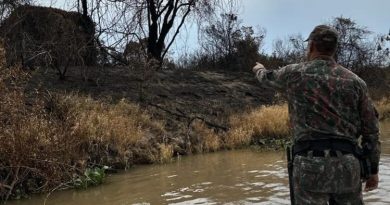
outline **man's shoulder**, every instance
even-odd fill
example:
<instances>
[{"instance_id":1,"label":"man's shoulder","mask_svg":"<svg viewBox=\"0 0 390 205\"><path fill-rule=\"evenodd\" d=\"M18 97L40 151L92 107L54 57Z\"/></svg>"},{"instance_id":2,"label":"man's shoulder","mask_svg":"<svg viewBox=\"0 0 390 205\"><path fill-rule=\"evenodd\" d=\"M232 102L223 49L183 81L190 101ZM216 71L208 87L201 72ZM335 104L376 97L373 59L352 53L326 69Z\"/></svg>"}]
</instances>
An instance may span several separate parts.
<instances>
[{"instance_id":1,"label":"man's shoulder","mask_svg":"<svg viewBox=\"0 0 390 205\"><path fill-rule=\"evenodd\" d=\"M278 69L279 73L284 74L288 76L294 75L296 74L300 75L309 71L310 73L311 68L315 68L317 66L313 65L313 62L299 62L301 63L290 64L285 66Z\"/></svg>"},{"instance_id":2,"label":"man's shoulder","mask_svg":"<svg viewBox=\"0 0 390 205\"><path fill-rule=\"evenodd\" d=\"M325 62L324 61L318 60L314 60L310 61L306 61L294 64L288 65L293 69L303 71L318 70L318 69L323 67L327 65L323 63Z\"/></svg>"},{"instance_id":3,"label":"man's shoulder","mask_svg":"<svg viewBox=\"0 0 390 205\"><path fill-rule=\"evenodd\" d=\"M366 82L355 73L343 66L338 64L336 67L336 71L341 77L352 80L359 84L359 85L366 86Z\"/></svg>"},{"instance_id":4,"label":"man's shoulder","mask_svg":"<svg viewBox=\"0 0 390 205\"><path fill-rule=\"evenodd\" d=\"M291 72L299 70L304 66L303 63L297 63L293 64L290 64L280 68L280 70L286 71L287 72Z\"/></svg>"}]
</instances>

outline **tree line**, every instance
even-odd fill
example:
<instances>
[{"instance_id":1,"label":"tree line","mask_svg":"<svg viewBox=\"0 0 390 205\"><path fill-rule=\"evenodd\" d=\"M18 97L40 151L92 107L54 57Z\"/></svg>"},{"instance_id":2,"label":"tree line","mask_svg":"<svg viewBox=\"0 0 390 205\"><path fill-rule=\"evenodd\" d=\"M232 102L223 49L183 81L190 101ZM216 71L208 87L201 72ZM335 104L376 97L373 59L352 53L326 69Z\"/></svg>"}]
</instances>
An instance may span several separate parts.
<instances>
[{"instance_id":1,"label":"tree line","mask_svg":"<svg viewBox=\"0 0 390 205\"><path fill-rule=\"evenodd\" d=\"M100 50L98 63L108 65L129 64L134 63L142 57L147 62L154 60L157 64L156 68L161 69L168 58L173 45L185 26L196 23L199 30L199 49L191 53L186 53L169 66L178 68L211 69L246 70L257 61L261 61L268 65L276 68L283 65L304 60L306 47L302 34L294 34L282 39L274 40L272 53L265 53L261 51L267 31L263 28L243 24L239 14L240 0L218 0L214 1L202 0L74 0L70 10L77 10L84 16L92 19L95 24L95 32L96 46ZM339 30L340 36L340 43L336 58L339 63L349 68L359 69L370 67L384 67L389 66L390 50L389 52L390 34L376 34L365 27L357 24L353 19L342 17L335 17L328 24ZM4 21L19 5L39 5L39 0L4 0L0 5L0 22Z\"/></svg>"}]
</instances>

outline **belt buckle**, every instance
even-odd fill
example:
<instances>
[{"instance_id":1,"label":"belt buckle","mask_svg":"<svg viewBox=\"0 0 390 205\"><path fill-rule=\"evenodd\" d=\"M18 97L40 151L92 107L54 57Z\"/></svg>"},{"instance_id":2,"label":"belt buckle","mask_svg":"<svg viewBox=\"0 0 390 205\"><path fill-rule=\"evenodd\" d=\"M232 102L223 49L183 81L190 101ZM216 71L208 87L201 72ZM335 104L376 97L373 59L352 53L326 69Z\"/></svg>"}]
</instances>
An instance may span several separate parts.
<instances>
[{"instance_id":1,"label":"belt buckle","mask_svg":"<svg viewBox=\"0 0 390 205\"><path fill-rule=\"evenodd\" d=\"M324 153L324 157L328 158L329 157L331 156L330 153L331 150L327 149L323 151Z\"/></svg>"}]
</instances>

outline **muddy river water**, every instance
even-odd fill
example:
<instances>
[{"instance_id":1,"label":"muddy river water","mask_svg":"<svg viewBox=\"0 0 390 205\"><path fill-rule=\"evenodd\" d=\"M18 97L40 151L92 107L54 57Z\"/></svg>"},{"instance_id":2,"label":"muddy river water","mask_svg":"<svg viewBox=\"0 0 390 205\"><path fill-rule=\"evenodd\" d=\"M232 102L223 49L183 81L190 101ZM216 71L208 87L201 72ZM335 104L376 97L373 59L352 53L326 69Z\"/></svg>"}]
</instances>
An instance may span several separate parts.
<instances>
[{"instance_id":1,"label":"muddy river water","mask_svg":"<svg viewBox=\"0 0 390 205\"><path fill-rule=\"evenodd\" d=\"M46 202L47 205L119 205L146 204L245 204L289 204L289 194L285 155L281 152L259 152L248 150L237 150L179 158L174 163L162 165L139 166L128 171L108 177L104 185L83 190L76 191L72 190L57 192L51 195ZM363 195L367 204L390 204L390 122L381 124L382 155L380 169L380 186L378 190ZM7 203L13 205L40 205L44 203L45 196L35 196L30 199Z\"/></svg>"}]
</instances>

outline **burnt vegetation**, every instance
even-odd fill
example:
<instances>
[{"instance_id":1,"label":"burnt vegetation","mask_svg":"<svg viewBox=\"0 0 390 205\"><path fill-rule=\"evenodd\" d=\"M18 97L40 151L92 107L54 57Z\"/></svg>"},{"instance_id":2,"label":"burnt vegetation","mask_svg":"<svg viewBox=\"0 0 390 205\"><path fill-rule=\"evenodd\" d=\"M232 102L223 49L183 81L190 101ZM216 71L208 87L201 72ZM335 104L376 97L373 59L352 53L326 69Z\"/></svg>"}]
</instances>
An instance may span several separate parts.
<instances>
[{"instance_id":1,"label":"burnt vegetation","mask_svg":"<svg viewBox=\"0 0 390 205\"><path fill-rule=\"evenodd\" d=\"M23 67L27 67L31 69L38 67L50 67L57 70L61 80L65 79L68 68L76 66L95 66L97 53L95 42L95 27L93 21L88 17L76 12L67 12L62 10L51 8L31 6L26 6L20 6L15 9L8 18L3 21L0 27L1 36L4 41L4 45L6 52L7 65L14 65L21 63Z\"/></svg>"}]
</instances>

